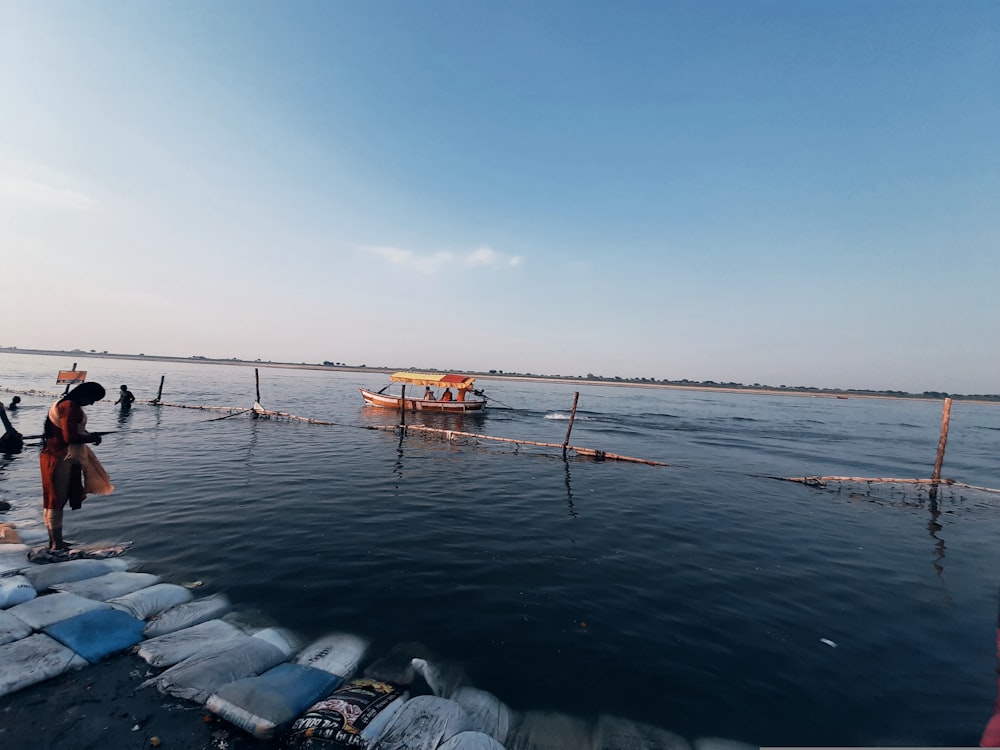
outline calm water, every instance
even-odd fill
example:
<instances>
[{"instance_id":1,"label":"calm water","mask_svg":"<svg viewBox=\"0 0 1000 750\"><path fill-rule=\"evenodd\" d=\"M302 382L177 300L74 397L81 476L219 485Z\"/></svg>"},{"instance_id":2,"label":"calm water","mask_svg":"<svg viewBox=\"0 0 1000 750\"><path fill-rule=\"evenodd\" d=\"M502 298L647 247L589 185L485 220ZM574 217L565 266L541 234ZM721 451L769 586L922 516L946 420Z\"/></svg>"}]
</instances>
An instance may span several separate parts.
<instances>
[{"instance_id":1,"label":"calm water","mask_svg":"<svg viewBox=\"0 0 1000 750\"><path fill-rule=\"evenodd\" d=\"M112 404L119 383L127 383L139 399L153 398L163 375L165 402L250 407L256 394L252 367L81 359L78 366L109 389L110 400L88 409L92 430L116 430L97 450L118 489L67 515L67 535L81 541L133 539L144 568L177 582L203 581L205 594L224 590L237 606L311 636L346 629L374 639L376 653L402 641L420 641L448 660L463 663L475 685L494 692L514 708L553 710L589 718L605 712L663 726L687 737L722 736L768 745L976 745L996 695L995 633L1000 565L1000 495L948 491L936 517L925 493L853 486L830 492L761 477L816 475L928 477L934 465L942 403L730 394L483 380L478 383L494 400L513 407L470 419L433 415L432 425L555 444L564 439L574 390L581 391L572 444L670 463L665 467L561 458L556 450L487 443L448 444L435 437L361 429L395 421L392 415L363 409L357 388L384 386L385 375L261 368L261 402L267 408L339 423L332 427L139 404L123 419ZM1000 407L955 403L944 474L972 485L1000 488ZM36 448L10 460L0 459L0 495L15 506L6 517L42 537ZM56 392L54 373L73 364L61 358L0 354L0 388ZM50 397L27 395L14 423L26 435L38 434Z\"/></svg>"}]
</instances>

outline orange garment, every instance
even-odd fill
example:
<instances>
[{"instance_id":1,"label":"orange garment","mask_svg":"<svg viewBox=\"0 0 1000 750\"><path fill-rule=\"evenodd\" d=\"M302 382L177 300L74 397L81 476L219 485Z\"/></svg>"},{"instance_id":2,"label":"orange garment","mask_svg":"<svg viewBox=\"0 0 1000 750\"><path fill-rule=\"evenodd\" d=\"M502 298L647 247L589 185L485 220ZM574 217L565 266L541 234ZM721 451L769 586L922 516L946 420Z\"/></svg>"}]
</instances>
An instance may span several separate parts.
<instances>
[{"instance_id":1,"label":"orange garment","mask_svg":"<svg viewBox=\"0 0 1000 750\"><path fill-rule=\"evenodd\" d=\"M457 401L463 401L465 400L466 392L465 390L459 390L457 394Z\"/></svg>"},{"instance_id":2,"label":"orange garment","mask_svg":"<svg viewBox=\"0 0 1000 750\"><path fill-rule=\"evenodd\" d=\"M47 437L45 445L40 454L40 464L43 494L43 508L48 509L62 510L68 501L72 509L79 509L87 494L84 488L82 469L80 463L65 460L70 445L90 442L90 435L85 431L86 417L81 407L73 402L65 399L58 402L54 408L59 418L59 425L53 424L54 430Z\"/></svg>"},{"instance_id":3,"label":"orange garment","mask_svg":"<svg viewBox=\"0 0 1000 750\"><path fill-rule=\"evenodd\" d=\"M443 393L439 400L442 401L452 401L452 393L447 388Z\"/></svg>"}]
</instances>

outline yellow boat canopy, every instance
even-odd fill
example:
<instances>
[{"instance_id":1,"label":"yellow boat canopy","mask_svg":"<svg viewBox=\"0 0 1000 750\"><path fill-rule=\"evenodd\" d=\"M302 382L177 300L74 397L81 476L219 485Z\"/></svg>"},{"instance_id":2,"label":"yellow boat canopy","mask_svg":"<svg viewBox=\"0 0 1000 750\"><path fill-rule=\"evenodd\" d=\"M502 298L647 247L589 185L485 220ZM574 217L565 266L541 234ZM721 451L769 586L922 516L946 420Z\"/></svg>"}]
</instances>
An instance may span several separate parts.
<instances>
[{"instance_id":1,"label":"yellow boat canopy","mask_svg":"<svg viewBox=\"0 0 1000 750\"><path fill-rule=\"evenodd\" d=\"M401 371L391 375L390 381L422 386L427 386L445 388L453 388L464 391L473 390L475 378L454 374L441 374L410 372Z\"/></svg>"}]
</instances>

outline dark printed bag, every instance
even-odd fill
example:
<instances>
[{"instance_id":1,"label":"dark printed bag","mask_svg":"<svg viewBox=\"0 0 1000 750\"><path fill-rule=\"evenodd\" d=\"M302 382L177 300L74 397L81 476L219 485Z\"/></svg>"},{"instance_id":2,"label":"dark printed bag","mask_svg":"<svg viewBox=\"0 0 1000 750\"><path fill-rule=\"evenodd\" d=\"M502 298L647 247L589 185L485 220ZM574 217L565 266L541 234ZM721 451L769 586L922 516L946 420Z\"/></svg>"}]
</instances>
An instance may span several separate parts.
<instances>
[{"instance_id":1,"label":"dark printed bag","mask_svg":"<svg viewBox=\"0 0 1000 750\"><path fill-rule=\"evenodd\" d=\"M333 749L364 749L370 747L378 738L401 708L406 699L402 689L394 684L366 678L360 678L351 681L335 691L327 698L316 703L294 722L286 737L286 745L294 750Z\"/></svg>"}]
</instances>

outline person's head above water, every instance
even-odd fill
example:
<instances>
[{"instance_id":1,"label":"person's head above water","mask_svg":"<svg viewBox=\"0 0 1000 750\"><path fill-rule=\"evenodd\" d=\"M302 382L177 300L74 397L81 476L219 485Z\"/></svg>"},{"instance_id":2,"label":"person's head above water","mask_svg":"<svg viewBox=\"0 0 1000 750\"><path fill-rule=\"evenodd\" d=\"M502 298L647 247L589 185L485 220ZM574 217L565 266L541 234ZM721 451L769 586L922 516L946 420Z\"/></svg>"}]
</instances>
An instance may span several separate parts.
<instances>
[{"instance_id":1,"label":"person's head above water","mask_svg":"<svg viewBox=\"0 0 1000 750\"><path fill-rule=\"evenodd\" d=\"M67 393L65 398L81 406L86 406L94 403L104 398L106 394L104 387L95 382L87 382L77 386Z\"/></svg>"},{"instance_id":2,"label":"person's head above water","mask_svg":"<svg viewBox=\"0 0 1000 750\"><path fill-rule=\"evenodd\" d=\"M120 386L120 390L124 391L128 389L127 387L128 386L123 384L123 385Z\"/></svg>"}]
</instances>

